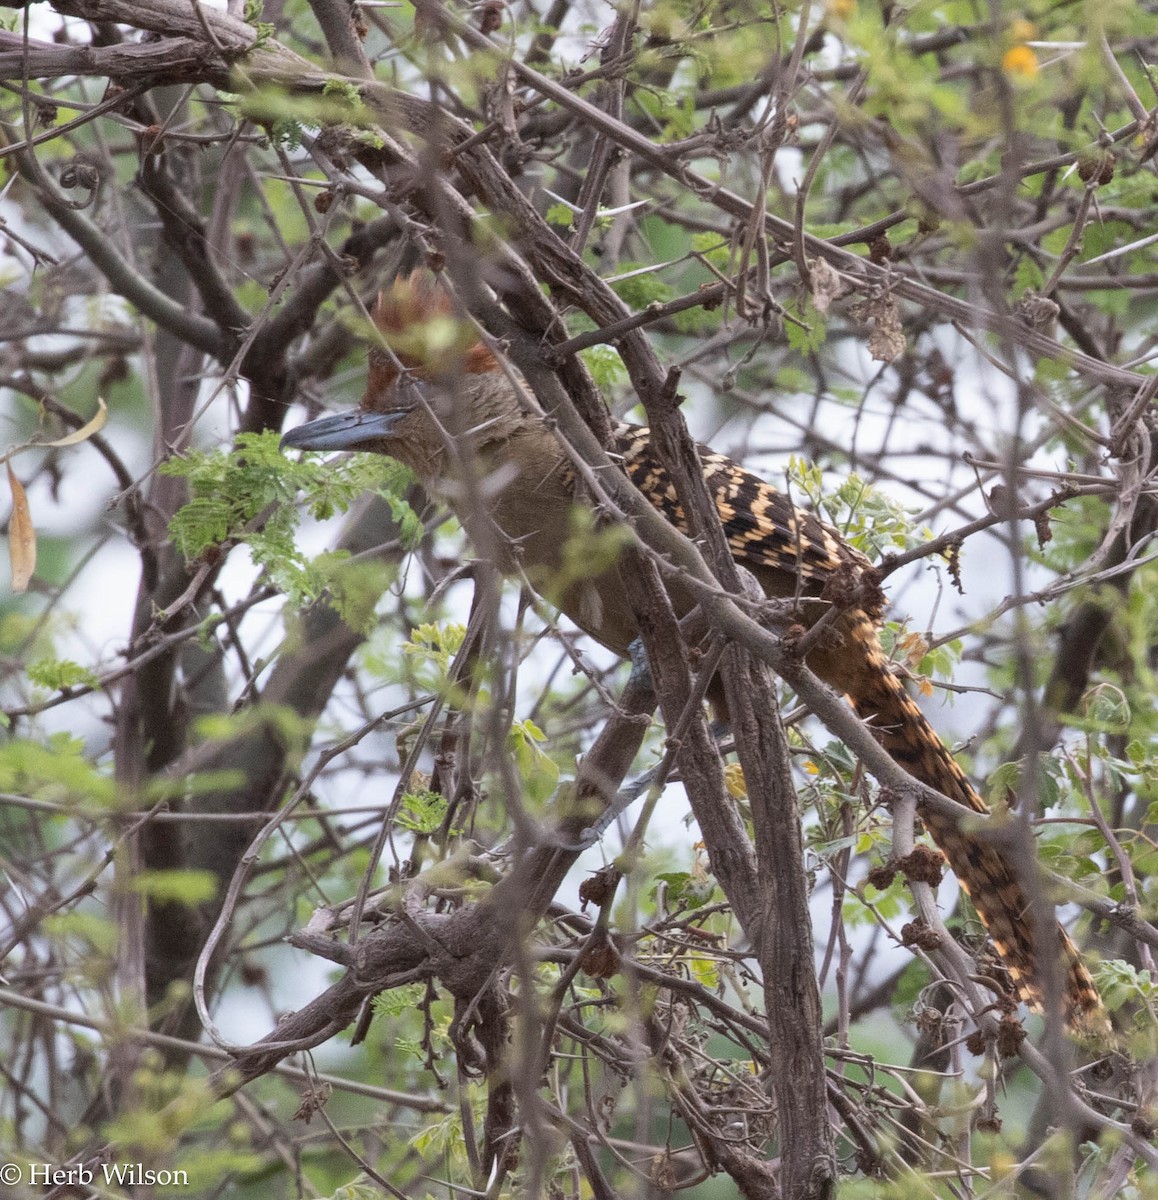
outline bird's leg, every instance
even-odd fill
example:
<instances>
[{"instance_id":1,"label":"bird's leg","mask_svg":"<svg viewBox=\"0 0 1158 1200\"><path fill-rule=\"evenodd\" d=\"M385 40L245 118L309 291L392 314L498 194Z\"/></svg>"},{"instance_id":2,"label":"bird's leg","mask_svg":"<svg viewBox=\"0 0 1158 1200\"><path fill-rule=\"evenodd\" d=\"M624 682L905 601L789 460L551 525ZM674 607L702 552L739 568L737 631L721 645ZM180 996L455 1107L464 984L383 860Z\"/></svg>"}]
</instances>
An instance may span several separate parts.
<instances>
[{"instance_id":1,"label":"bird's leg","mask_svg":"<svg viewBox=\"0 0 1158 1200\"><path fill-rule=\"evenodd\" d=\"M659 776L661 772L666 775L671 765L666 755L662 761L616 793L594 822L581 830L578 840L572 843L558 842L561 849L573 852L582 852L596 844L610 826ZM631 668L627 687L654 692L654 681L642 637L638 636L629 643L628 652Z\"/></svg>"},{"instance_id":2,"label":"bird's leg","mask_svg":"<svg viewBox=\"0 0 1158 1200\"><path fill-rule=\"evenodd\" d=\"M663 775L670 771L670 764L665 759L644 773L639 778L618 791L604 810L592 824L581 830L578 841L574 843L558 843L560 849L572 852L582 852L597 844L611 824ZM656 800L662 788L658 788L655 795Z\"/></svg>"},{"instance_id":3,"label":"bird's leg","mask_svg":"<svg viewBox=\"0 0 1158 1200\"><path fill-rule=\"evenodd\" d=\"M628 644L628 656L632 665L629 681L649 688L654 686L646 649L641 636L637 636ZM698 604L679 620L680 631L689 646L704 640L710 630L706 623L702 608Z\"/></svg>"},{"instance_id":4,"label":"bird's leg","mask_svg":"<svg viewBox=\"0 0 1158 1200\"><path fill-rule=\"evenodd\" d=\"M629 678L629 684L654 690L654 682L645 646L642 637L637 635L630 643L628 647L628 653L631 664L631 672Z\"/></svg>"},{"instance_id":5,"label":"bird's leg","mask_svg":"<svg viewBox=\"0 0 1158 1200\"><path fill-rule=\"evenodd\" d=\"M561 847L569 850L582 851L596 843L611 825L645 790L653 789L636 829L645 827L674 763L674 747L678 745L687 722L710 689L725 646L724 639L717 638L704 654L698 678L689 701L688 709L669 739L672 744L661 761L630 784L618 791L606 808L593 823L582 830L578 843ZM637 636L628 647L632 666L629 685L650 687L652 683L650 668L641 638ZM722 755L726 751L725 743L731 732L730 722L725 717L711 721L710 733ZM699 612L695 610L681 621L681 629Z\"/></svg>"}]
</instances>

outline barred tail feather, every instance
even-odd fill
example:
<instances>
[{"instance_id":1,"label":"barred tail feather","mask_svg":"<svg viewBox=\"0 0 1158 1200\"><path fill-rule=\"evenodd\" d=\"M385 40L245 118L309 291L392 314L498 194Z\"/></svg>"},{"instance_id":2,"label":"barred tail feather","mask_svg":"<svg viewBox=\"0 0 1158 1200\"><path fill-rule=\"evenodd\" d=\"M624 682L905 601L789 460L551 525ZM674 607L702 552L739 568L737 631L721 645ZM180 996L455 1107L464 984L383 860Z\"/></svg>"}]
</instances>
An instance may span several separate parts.
<instances>
[{"instance_id":1,"label":"barred tail feather","mask_svg":"<svg viewBox=\"0 0 1158 1200\"><path fill-rule=\"evenodd\" d=\"M889 755L916 778L951 799L982 815L989 810L896 675L890 669L873 623L865 613L853 610L837 623L843 646L820 650L809 662L830 682L847 693L861 718L869 721ZM1029 901L1009 854L977 830L969 830L952 818L922 805L918 810L924 824L979 913L1022 999L1037 1007L1041 1000L1039 955L1048 944L1048 932L1036 938ZM1091 977L1076 946L1061 927L1053 926L1065 968L1065 1001L1067 1020L1074 1029L1092 1032L1108 1029L1108 1020ZM855 643L857 653L849 654L849 642Z\"/></svg>"}]
</instances>

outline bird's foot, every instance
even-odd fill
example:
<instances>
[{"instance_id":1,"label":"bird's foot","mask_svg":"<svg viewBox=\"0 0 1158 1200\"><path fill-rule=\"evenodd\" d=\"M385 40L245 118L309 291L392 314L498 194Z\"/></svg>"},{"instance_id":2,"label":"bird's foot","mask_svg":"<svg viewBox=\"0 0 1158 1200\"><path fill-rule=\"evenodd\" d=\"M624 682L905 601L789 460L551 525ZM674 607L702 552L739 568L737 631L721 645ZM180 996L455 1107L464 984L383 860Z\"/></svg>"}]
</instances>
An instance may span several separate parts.
<instances>
[{"instance_id":1,"label":"bird's foot","mask_svg":"<svg viewBox=\"0 0 1158 1200\"><path fill-rule=\"evenodd\" d=\"M611 824L621 815L650 787L656 776L659 769L657 765L617 792L608 805L594 822L580 831L578 840L574 843L557 843L561 849L573 852L581 852L598 843Z\"/></svg>"}]
</instances>

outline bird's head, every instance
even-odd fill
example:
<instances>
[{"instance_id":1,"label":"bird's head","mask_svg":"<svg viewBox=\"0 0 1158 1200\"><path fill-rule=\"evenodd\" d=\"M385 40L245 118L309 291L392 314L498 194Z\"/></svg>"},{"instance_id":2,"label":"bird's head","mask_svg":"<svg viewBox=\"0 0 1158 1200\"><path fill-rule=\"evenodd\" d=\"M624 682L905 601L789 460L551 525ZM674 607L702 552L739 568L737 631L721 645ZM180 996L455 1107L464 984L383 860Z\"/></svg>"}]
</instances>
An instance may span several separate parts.
<instances>
[{"instance_id":1,"label":"bird's head","mask_svg":"<svg viewBox=\"0 0 1158 1200\"><path fill-rule=\"evenodd\" d=\"M451 300L430 273L418 271L380 294L371 316L384 344L371 348L366 392L358 410L321 418L286 432L281 447L320 451L367 451L395 457L425 476L438 475L449 437L470 436L476 449L505 436L505 426L521 417L519 389L511 382L492 353L465 322L455 317Z\"/></svg>"}]
</instances>

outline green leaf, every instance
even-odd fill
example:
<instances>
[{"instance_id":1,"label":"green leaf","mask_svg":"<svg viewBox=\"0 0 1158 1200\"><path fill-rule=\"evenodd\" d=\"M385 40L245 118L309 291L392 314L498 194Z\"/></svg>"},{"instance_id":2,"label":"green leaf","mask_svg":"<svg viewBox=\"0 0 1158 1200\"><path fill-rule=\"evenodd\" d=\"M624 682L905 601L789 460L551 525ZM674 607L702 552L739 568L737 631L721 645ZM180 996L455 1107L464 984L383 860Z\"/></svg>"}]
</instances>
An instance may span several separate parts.
<instances>
[{"instance_id":1,"label":"green leaf","mask_svg":"<svg viewBox=\"0 0 1158 1200\"><path fill-rule=\"evenodd\" d=\"M77 939L102 956L112 955L115 951L119 940L118 928L114 921L91 912L77 910L49 915L41 924L50 935L63 941Z\"/></svg>"},{"instance_id":2,"label":"green leaf","mask_svg":"<svg viewBox=\"0 0 1158 1200\"><path fill-rule=\"evenodd\" d=\"M320 521L346 510L367 491L376 492L388 502L405 545L414 544L421 535L421 523L404 498L413 476L400 464L380 455L359 454L328 462L312 452L298 457L282 453L276 431L258 434L240 434L232 450L193 451L162 464L161 473L188 479L191 498L170 521L170 532L177 547L190 561L227 542L246 543L255 563L266 571L272 581L297 607L318 598L328 587L333 589L335 608L359 629L369 628L376 598L369 595L374 586L384 587L392 576L366 564L348 570L344 552L331 552L311 561L295 545L299 511L293 502L300 493L307 509Z\"/></svg>"},{"instance_id":3,"label":"green leaf","mask_svg":"<svg viewBox=\"0 0 1158 1200\"><path fill-rule=\"evenodd\" d=\"M627 378L626 369L618 353L613 347L600 345L586 348L580 352L580 356L586 364L597 387L604 393L622 384Z\"/></svg>"},{"instance_id":4,"label":"green leaf","mask_svg":"<svg viewBox=\"0 0 1158 1200\"><path fill-rule=\"evenodd\" d=\"M419 664L430 664L437 668L439 679L444 681L449 674L450 664L463 643L467 627L460 623L425 623L412 629L410 640L402 643L402 652Z\"/></svg>"},{"instance_id":5,"label":"green leaf","mask_svg":"<svg viewBox=\"0 0 1158 1200\"><path fill-rule=\"evenodd\" d=\"M664 303L674 297L674 290L655 273L644 269L650 264L626 261L618 265L617 274L636 273L627 278L616 279L612 285L617 294L630 306L637 311L643 310L653 303Z\"/></svg>"},{"instance_id":6,"label":"green leaf","mask_svg":"<svg viewBox=\"0 0 1158 1200\"><path fill-rule=\"evenodd\" d=\"M190 906L206 903L213 899L217 892L217 877L208 870L183 869L141 871L132 880L134 890L157 903L178 902Z\"/></svg>"},{"instance_id":7,"label":"green leaf","mask_svg":"<svg viewBox=\"0 0 1158 1200\"><path fill-rule=\"evenodd\" d=\"M84 758L84 743L66 732L52 735L45 744L20 738L0 747L0 791L15 793L66 806L91 807L113 810L125 799L113 779Z\"/></svg>"},{"instance_id":8,"label":"green leaf","mask_svg":"<svg viewBox=\"0 0 1158 1200\"><path fill-rule=\"evenodd\" d=\"M55 691L61 691L78 686L95 687L99 685L99 678L93 671L67 659L44 658L30 664L27 669L28 678L33 684Z\"/></svg>"},{"instance_id":9,"label":"green leaf","mask_svg":"<svg viewBox=\"0 0 1158 1200\"><path fill-rule=\"evenodd\" d=\"M811 354L824 345L827 335L827 326L825 318L816 310L810 298L801 302L796 302L786 305L786 311L795 316L797 320L784 322L785 335L791 348L798 353L804 355Z\"/></svg>"},{"instance_id":10,"label":"green leaf","mask_svg":"<svg viewBox=\"0 0 1158 1200\"><path fill-rule=\"evenodd\" d=\"M667 885L667 900L669 908L679 907L688 910L693 910L701 907L710 902L716 890L715 880L708 876L699 877L687 872L661 872L654 877Z\"/></svg>"},{"instance_id":11,"label":"green leaf","mask_svg":"<svg viewBox=\"0 0 1158 1200\"><path fill-rule=\"evenodd\" d=\"M551 797L558 783L559 777L559 767L540 747L547 740L541 730L532 720L513 721L508 737L508 747L512 754L528 796L534 801L542 803Z\"/></svg>"},{"instance_id":12,"label":"green leaf","mask_svg":"<svg viewBox=\"0 0 1158 1200\"><path fill-rule=\"evenodd\" d=\"M379 992L373 997L372 1006L376 1014L386 1017L395 1017L413 1012L423 999L426 990L423 984L411 984Z\"/></svg>"},{"instance_id":13,"label":"green leaf","mask_svg":"<svg viewBox=\"0 0 1158 1200\"><path fill-rule=\"evenodd\" d=\"M396 820L398 826L413 833L428 835L436 833L441 827L448 811L448 803L443 795L427 790L418 790L404 794Z\"/></svg>"}]
</instances>

